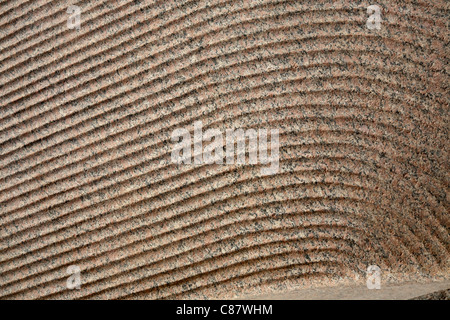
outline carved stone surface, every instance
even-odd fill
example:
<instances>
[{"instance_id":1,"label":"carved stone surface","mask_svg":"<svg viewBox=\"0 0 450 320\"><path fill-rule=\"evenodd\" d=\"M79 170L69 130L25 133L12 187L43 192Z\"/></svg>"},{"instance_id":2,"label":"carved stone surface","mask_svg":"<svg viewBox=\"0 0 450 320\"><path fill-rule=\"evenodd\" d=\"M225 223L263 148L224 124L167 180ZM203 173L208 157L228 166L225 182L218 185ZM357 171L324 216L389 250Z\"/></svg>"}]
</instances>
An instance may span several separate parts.
<instances>
[{"instance_id":1,"label":"carved stone surface","mask_svg":"<svg viewBox=\"0 0 450 320\"><path fill-rule=\"evenodd\" d=\"M233 298L336 285L365 285L368 266L379 266L382 285L412 281L449 280L449 39L448 2L444 0L375 0L381 11L380 29L368 27L367 1L204 0L76 1L0 1L0 299L152 299ZM171 162L171 133L179 127L193 131L193 123L201 119L204 129L279 129L279 171L272 175L261 175L261 165L184 165ZM68 289L68 282L79 269L80 289ZM75 10L72 5L80 6L79 26Z\"/></svg>"}]
</instances>

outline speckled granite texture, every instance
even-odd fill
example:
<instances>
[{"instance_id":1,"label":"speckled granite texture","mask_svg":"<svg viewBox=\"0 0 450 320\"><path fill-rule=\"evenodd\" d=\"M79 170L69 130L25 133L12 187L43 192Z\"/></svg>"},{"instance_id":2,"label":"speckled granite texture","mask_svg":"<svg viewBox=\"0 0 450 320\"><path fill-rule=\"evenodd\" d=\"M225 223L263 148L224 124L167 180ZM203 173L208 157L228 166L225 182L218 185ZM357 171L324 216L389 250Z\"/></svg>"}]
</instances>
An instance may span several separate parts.
<instances>
[{"instance_id":1,"label":"speckled granite texture","mask_svg":"<svg viewBox=\"0 0 450 320\"><path fill-rule=\"evenodd\" d=\"M446 289L448 290L445 290L425 295L412 299L413 300L450 300L450 289Z\"/></svg>"},{"instance_id":2,"label":"speckled granite texture","mask_svg":"<svg viewBox=\"0 0 450 320\"><path fill-rule=\"evenodd\" d=\"M87 1L0 0L0 299L160 299L229 298L312 287L364 283L367 265L379 265L384 283L449 279L449 27L449 1L392 1L181 0ZM274 176L260 176L260 165L174 165L170 159L172 130L183 126L191 130L195 120L202 120L204 128L275 128L280 130L280 171ZM367 6L375 4L382 8L381 31L366 28ZM81 7L81 28L67 29L67 9L72 3ZM82 284L80 290L67 290L68 266L80 266Z\"/></svg>"}]
</instances>

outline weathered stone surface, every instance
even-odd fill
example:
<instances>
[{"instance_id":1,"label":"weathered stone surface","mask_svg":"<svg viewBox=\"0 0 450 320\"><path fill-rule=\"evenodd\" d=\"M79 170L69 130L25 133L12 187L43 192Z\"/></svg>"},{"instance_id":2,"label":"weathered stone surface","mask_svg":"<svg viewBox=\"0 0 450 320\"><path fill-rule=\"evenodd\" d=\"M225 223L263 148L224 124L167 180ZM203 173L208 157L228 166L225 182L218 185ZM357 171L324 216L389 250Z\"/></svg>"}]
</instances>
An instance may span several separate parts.
<instances>
[{"instance_id":1,"label":"weathered stone surface","mask_svg":"<svg viewBox=\"0 0 450 320\"><path fill-rule=\"evenodd\" d=\"M448 44L449 38L448 1L334 1L234 0L94 1L2 0L0 10L0 299L115 299L232 298L323 286L364 284L368 265L379 265L384 283L449 279L449 59ZM171 133L180 126L191 130L198 119L205 128L274 128L280 131L280 169L277 175L261 176L260 165L174 165L171 161ZM370 3L382 7L381 30L369 30L366 25ZM72 3L81 7L81 28L68 30L66 10ZM66 288L68 266L80 266L82 284L79 291Z\"/></svg>"}]
</instances>

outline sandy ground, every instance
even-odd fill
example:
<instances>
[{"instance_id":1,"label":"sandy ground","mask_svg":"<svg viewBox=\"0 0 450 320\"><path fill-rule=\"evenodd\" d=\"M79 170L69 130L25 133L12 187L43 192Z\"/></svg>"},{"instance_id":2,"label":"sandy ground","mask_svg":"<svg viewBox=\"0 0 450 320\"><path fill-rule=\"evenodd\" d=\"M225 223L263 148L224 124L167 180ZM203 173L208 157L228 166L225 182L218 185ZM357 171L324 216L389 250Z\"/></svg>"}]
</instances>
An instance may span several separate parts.
<instances>
[{"instance_id":1,"label":"sandy ground","mask_svg":"<svg viewBox=\"0 0 450 320\"><path fill-rule=\"evenodd\" d=\"M450 288L450 281L444 281L442 282L418 283L411 282L398 285L391 285L383 286L378 290L370 290L363 286L353 286L297 290L279 294L269 294L249 297L245 296L238 299L261 300L347 300L408 300L440 291L445 290Z\"/></svg>"}]
</instances>

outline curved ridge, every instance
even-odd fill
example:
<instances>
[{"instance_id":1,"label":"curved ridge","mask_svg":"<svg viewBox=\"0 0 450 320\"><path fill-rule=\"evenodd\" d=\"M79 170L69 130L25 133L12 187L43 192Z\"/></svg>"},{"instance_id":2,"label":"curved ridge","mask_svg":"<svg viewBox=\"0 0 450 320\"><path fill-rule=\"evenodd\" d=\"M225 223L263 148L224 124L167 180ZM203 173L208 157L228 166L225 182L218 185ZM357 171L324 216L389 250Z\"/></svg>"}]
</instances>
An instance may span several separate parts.
<instances>
[{"instance_id":1,"label":"curved ridge","mask_svg":"<svg viewBox=\"0 0 450 320\"><path fill-rule=\"evenodd\" d=\"M107 1L72 2L83 7L81 30L67 30L65 2L45 0L0 1L0 250L0 299L166 299L231 298L283 288L323 285L344 281L360 283L368 265L377 265L395 281L449 278L450 271L449 160L449 31L447 2L378 0L382 13L381 30L369 30L366 26L368 15L365 4L348 0L304 2L288 0L213 0L125 1L115 6ZM176 164L171 160L173 130L183 127L193 138L195 121L202 121L202 132L212 128L225 135L227 129L278 129L276 173L266 175L260 170L268 164L249 164L249 153L245 154L246 164ZM82 283L80 290L67 289L68 266L80 266Z\"/></svg>"},{"instance_id":2,"label":"curved ridge","mask_svg":"<svg viewBox=\"0 0 450 320\"><path fill-rule=\"evenodd\" d=\"M335 78L331 77L331 79L326 77L321 79L322 78L314 78L309 80L318 82L322 80L342 80L342 78L345 80L353 80L357 79L361 81L368 81L364 78L358 77L359 76L353 77L338 76ZM285 83L291 85L298 82L300 80L294 80L290 79L286 81L281 81L281 83L274 83L277 85L283 84ZM244 92L249 89L239 89L241 90L233 89L235 90L231 90L231 92L227 92L228 95ZM266 87L270 87L269 88L274 86L274 84L270 84L271 85L263 85L259 86L253 90L257 91L260 91L260 89ZM236 86L243 82L241 78L241 81L234 84ZM205 102L213 100L210 96ZM245 80L253 81L253 77ZM40 165L35 163L34 167L39 167ZM77 149L73 151L78 151L83 148L77 148ZM3 167L0 171L7 169L6 167ZM316 85L317 87L317 84L313 82L312 85ZM221 99L223 94L219 96ZM18 164L14 162L13 162L16 166ZM10 163L9 166L12 166L12 163ZM339 85L343 85L340 82ZM334 91L337 88L333 88ZM51 157L50 160L54 160ZM10 176L6 176L7 179ZM22 167L22 164L19 166ZM142 123L141 126L142 128Z\"/></svg>"},{"instance_id":3,"label":"curved ridge","mask_svg":"<svg viewBox=\"0 0 450 320\"><path fill-rule=\"evenodd\" d=\"M35 128L35 130L23 133L24 134L14 139L17 141L4 141L1 145L5 150L0 158L4 161L4 158L15 150L8 150L7 145L13 143L16 148L24 147L28 149L30 145L36 147L36 143L33 143L32 139L30 143L26 139L28 135L28 137L33 136L34 141L38 140L42 141L46 141L48 138L53 137L57 134L61 134L62 130L55 132L50 135L42 137L38 136ZM279 55L275 55L271 56L248 61L245 63L255 63L255 61L259 61L260 64L266 61L271 61L268 59L274 59L289 58L284 54ZM176 88L178 86L188 84L194 80L199 80L206 76L204 74L199 74L194 77L180 83L173 84L173 88ZM333 67L339 69L343 65L328 63L322 65L318 64L314 65L312 64L307 66L305 69L319 67ZM226 67L221 68L214 72L226 72L230 69L235 68L242 68L242 62L240 63L236 63ZM272 74L274 71L267 71L249 75L245 74L244 76L249 78L258 76L260 74ZM226 81L217 82L208 84L208 86L218 85L222 85L236 79L226 79ZM285 71L283 72L290 70L286 67L282 69L280 65L280 70L276 71L278 72ZM296 61L293 59L291 63L295 65ZM403 76L402 72L397 74L401 77ZM385 72L393 75L398 73L393 73L389 72ZM72 128L70 127L63 130L66 131ZM196 89L192 89L189 93L193 92ZM376 70L377 66L373 69L371 68L370 70ZM180 96L172 98L172 99L176 99L180 97ZM350 65L353 69L356 66ZM55 126L59 123L55 123L53 125ZM57 126L61 129L60 124ZM20 141L20 144L16 143ZM372 66L369 64L370 68ZM207 75L210 77L212 75ZM298 70L297 68L294 69Z\"/></svg>"}]
</instances>

